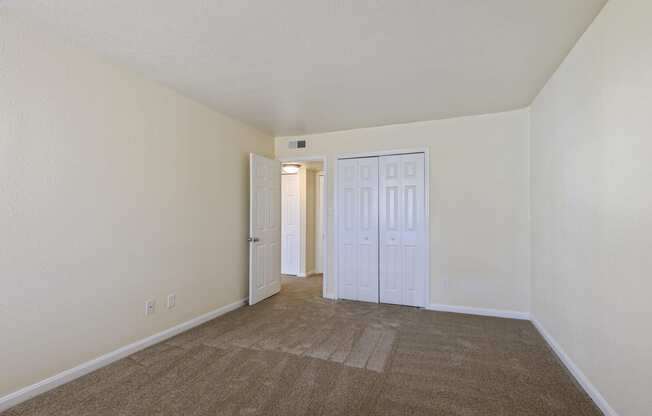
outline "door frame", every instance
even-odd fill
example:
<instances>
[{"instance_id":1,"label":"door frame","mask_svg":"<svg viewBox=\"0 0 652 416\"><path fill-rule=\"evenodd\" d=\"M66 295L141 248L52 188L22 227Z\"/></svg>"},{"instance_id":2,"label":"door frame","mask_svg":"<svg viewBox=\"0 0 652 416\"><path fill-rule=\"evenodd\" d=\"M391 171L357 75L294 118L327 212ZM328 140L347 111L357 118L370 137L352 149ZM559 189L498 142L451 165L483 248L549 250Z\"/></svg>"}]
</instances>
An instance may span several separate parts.
<instances>
[{"instance_id":1,"label":"door frame","mask_svg":"<svg viewBox=\"0 0 652 416\"><path fill-rule=\"evenodd\" d=\"M330 231L328 225L328 185L329 181L328 162L327 156L292 156L278 159L281 164L286 163L317 162L323 162L324 188L324 204L323 221L322 225L325 235L325 241L322 245L323 276L322 297L329 298L336 298L336 291L335 293L335 297L328 295L328 278L330 274L330 269L328 263L328 239Z\"/></svg>"},{"instance_id":2,"label":"door frame","mask_svg":"<svg viewBox=\"0 0 652 416\"><path fill-rule=\"evenodd\" d=\"M320 223L319 232L315 241L321 240L320 245L321 249L319 254L321 266L316 272L323 273L324 269L325 260L323 257L323 247L327 242L325 238L326 232L324 220L326 211L325 200L326 189L325 188L325 183L326 179L323 170L316 175L316 195L319 196L319 205L316 204L316 209L318 210ZM316 264L317 262L315 258L315 267L317 270Z\"/></svg>"},{"instance_id":3,"label":"door frame","mask_svg":"<svg viewBox=\"0 0 652 416\"><path fill-rule=\"evenodd\" d=\"M425 220L425 243L426 263L425 267L426 291L426 304L422 307L427 308L431 302L431 276L430 243L431 236L430 227L430 168L429 147L411 148L383 150L364 152L337 154L335 157L335 163L342 159L346 159L370 157L374 157L420 153L424 153L424 180ZM332 230L334 239L333 279L334 289L333 299L338 299L339 297L338 234L339 221L338 216L338 192L337 169L334 169L333 177L334 191L333 205L334 213L334 222Z\"/></svg>"}]
</instances>

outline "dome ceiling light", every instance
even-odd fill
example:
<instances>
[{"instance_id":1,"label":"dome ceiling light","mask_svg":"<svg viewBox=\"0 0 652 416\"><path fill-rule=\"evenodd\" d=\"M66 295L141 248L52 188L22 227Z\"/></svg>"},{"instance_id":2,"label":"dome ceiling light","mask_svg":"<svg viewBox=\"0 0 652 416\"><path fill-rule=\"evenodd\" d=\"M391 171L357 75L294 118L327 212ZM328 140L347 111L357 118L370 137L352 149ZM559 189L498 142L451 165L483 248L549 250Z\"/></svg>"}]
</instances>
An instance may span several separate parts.
<instances>
[{"instance_id":1,"label":"dome ceiling light","mask_svg":"<svg viewBox=\"0 0 652 416\"><path fill-rule=\"evenodd\" d=\"M299 170L301 166L302 165L297 164L293 164L289 163L290 164L283 164L282 167L282 172L288 174L296 174Z\"/></svg>"}]
</instances>

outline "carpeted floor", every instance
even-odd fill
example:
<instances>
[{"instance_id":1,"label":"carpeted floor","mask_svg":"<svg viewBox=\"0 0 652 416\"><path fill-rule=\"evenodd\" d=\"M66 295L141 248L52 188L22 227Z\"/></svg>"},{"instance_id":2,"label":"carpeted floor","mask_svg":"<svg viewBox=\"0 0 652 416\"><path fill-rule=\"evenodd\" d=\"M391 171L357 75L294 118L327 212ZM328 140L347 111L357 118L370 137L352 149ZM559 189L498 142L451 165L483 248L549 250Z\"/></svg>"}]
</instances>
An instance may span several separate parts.
<instances>
[{"instance_id":1,"label":"carpeted floor","mask_svg":"<svg viewBox=\"0 0 652 416\"><path fill-rule=\"evenodd\" d=\"M284 279L281 293L252 307L244 307L33 399L6 412L2 416L65 415L73 416L134 415L448 415L470 416L545 415L576 416L601 414L548 348L530 322L435 312L403 307L321 299L321 277L303 279Z\"/></svg>"}]
</instances>

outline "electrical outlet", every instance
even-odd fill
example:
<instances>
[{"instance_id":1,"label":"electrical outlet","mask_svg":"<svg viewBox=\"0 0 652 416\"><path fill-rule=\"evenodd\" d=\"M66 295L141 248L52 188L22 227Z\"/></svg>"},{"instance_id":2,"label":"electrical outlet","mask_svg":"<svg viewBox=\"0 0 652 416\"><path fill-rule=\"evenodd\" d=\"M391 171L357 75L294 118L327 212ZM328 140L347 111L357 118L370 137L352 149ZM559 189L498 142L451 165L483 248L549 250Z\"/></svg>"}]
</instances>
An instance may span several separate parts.
<instances>
[{"instance_id":1,"label":"electrical outlet","mask_svg":"<svg viewBox=\"0 0 652 416\"><path fill-rule=\"evenodd\" d=\"M167 300L167 305L168 309L171 309L175 307L176 303L176 294L169 294Z\"/></svg>"},{"instance_id":2,"label":"electrical outlet","mask_svg":"<svg viewBox=\"0 0 652 416\"><path fill-rule=\"evenodd\" d=\"M148 300L146 303L145 313L146 315L147 316L155 313L155 300Z\"/></svg>"}]
</instances>

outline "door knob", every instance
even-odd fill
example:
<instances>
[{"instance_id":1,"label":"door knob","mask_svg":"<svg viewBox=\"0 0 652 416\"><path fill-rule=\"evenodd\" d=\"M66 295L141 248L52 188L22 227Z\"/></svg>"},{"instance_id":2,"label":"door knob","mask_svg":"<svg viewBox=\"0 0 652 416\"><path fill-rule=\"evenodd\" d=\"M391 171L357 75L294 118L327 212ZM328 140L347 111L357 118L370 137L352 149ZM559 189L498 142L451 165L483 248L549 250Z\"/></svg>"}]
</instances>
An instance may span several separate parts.
<instances>
[{"instance_id":1,"label":"door knob","mask_svg":"<svg viewBox=\"0 0 652 416\"><path fill-rule=\"evenodd\" d=\"M248 240L250 242L254 242L254 243L259 241L259 239L255 237L249 237Z\"/></svg>"}]
</instances>

